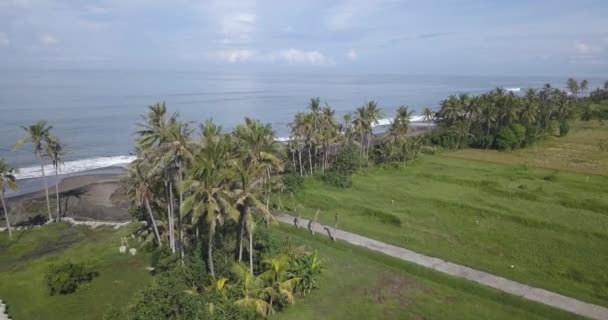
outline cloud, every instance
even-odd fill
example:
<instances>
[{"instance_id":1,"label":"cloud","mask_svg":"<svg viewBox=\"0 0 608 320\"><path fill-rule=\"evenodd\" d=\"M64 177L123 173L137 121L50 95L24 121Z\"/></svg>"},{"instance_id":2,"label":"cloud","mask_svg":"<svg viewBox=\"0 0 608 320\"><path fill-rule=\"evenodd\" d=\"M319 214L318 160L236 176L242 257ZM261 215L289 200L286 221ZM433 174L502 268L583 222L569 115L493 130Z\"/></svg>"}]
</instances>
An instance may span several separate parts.
<instances>
[{"instance_id":1,"label":"cloud","mask_svg":"<svg viewBox=\"0 0 608 320\"><path fill-rule=\"evenodd\" d=\"M600 53L603 51L602 48L588 44L588 43L580 41L578 41L575 45L575 52L580 56L586 56L595 55Z\"/></svg>"},{"instance_id":2,"label":"cloud","mask_svg":"<svg viewBox=\"0 0 608 320\"><path fill-rule=\"evenodd\" d=\"M0 48L7 47L11 44L10 43L8 36L4 33L0 32Z\"/></svg>"},{"instance_id":3,"label":"cloud","mask_svg":"<svg viewBox=\"0 0 608 320\"><path fill-rule=\"evenodd\" d=\"M57 38L49 34L45 34L40 37L40 43L44 44L45 45L54 45L58 43L59 41Z\"/></svg>"},{"instance_id":4,"label":"cloud","mask_svg":"<svg viewBox=\"0 0 608 320\"><path fill-rule=\"evenodd\" d=\"M256 55L255 51L247 49L239 49L237 50L222 50L215 52L215 58L229 63L236 63L245 62L251 60Z\"/></svg>"},{"instance_id":5,"label":"cloud","mask_svg":"<svg viewBox=\"0 0 608 320\"><path fill-rule=\"evenodd\" d=\"M252 32L255 32L256 26L256 14L247 12L236 13L228 14L222 17L221 24L222 33L225 37L225 42L247 41L251 39Z\"/></svg>"},{"instance_id":6,"label":"cloud","mask_svg":"<svg viewBox=\"0 0 608 320\"><path fill-rule=\"evenodd\" d=\"M354 49L350 49L347 53L347 57L352 61L353 61L357 60L358 56L358 54Z\"/></svg>"},{"instance_id":7,"label":"cloud","mask_svg":"<svg viewBox=\"0 0 608 320\"><path fill-rule=\"evenodd\" d=\"M283 61L293 65L298 64L315 65L315 66L331 64L333 62L320 52L315 50L313 51L306 51L295 49L285 49L270 54L271 61Z\"/></svg>"}]
</instances>

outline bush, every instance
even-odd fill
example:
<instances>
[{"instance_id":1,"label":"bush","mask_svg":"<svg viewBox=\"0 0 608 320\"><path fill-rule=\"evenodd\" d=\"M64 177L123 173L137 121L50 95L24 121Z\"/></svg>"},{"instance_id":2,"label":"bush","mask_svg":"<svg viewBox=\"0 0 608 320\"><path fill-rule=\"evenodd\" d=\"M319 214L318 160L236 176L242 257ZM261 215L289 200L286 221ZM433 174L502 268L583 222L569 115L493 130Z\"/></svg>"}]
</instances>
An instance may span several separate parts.
<instances>
[{"instance_id":1,"label":"bush","mask_svg":"<svg viewBox=\"0 0 608 320\"><path fill-rule=\"evenodd\" d=\"M329 171L321 177L324 182L330 185L332 185L341 188L348 188L352 186L352 177L351 175L343 174L333 171Z\"/></svg>"},{"instance_id":2,"label":"bush","mask_svg":"<svg viewBox=\"0 0 608 320\"><path fill-rule=\"evenodd\" d=\"M565 121L561 121L559 125L559 134L560 136L564 136L568 134L570 127L567 121L563 120Z\"/></svg>"},{"instance_id":3,"label":"bush","mask_svg":"<svg viewBox=\"0 0 608 320\"><path fill-rule=\"evenodd\" d=\"M513 146L517 144L517 138L513 131L509 128L503 128L498 134L495 141L496 147L497 149L502 150L509 150L513 149Z\"/></svg>"},{"instance_id":4,"label":"bush","mask_svg":"<svg viewBox=\"0 0 608 320\"><path fill-rule=\"evenodd\" d=\"M283 183L284 187L284 192L287 193L295 193L303 188L304 184L304 177L300 176L298 173L289 173L282 176Z\"/></svg>"},{"instance_id":5,"label":"bush","mask_svg":"<svg viewBox=\"0 0 608 320\"><path fill-rule=\"evenodd\" d=\"M96 272L87 271L84 264L76 264L67 262L59 265L50 265L44 275L44 280L48 287L50 295L61 294L68 294L74 292L82 282L91 281L94 277L98 275Z\"/></svg>"},{"instance_id":6,"label":"bush","mask_svg":"<svg viewBox=\"0 0 608 320\"><path fill-rule=\"evenodd\" d=\"M516 140L514 145L512 147L514 150L523 146L526 140L526 128L523 126L519 124L514 124L510 127L514 135Z\"/></svg>"},{"instance_id":7,"label":"bush","mask_svg":"<svg viewBox=\"0 0 608 320\"><path fill-rule=\"evenodd\" d=\"M426 145L421 147L420 152L423 154L433 155L437 153L437 149L435 147L431 146L428 146Z\"/></svg>"}]
</instances>

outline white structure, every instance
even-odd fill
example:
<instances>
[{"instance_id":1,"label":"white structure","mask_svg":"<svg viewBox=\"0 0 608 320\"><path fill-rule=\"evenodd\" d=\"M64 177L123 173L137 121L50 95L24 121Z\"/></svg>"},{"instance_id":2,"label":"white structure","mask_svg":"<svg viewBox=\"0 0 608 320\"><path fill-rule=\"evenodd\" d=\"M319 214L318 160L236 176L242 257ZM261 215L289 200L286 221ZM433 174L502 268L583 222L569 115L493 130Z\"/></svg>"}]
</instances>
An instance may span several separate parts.
<instances>
[{"instance_id":1,"label":"white structure","mask_svg":"<svg viewBox=\"0 0 608 320\"><path fill-rule=\"evenodd\" d=\"M131 248L130 247L129 252L132 256L136 255L137 251L137 249L135 248Z\"/></svg>"},{"instance_id":2,"label":"white structure","mask_svg":"<svg viewBox=\"0 0 608 320\"><path fill-rule=\"evenodd\" d=\"M127 252L126 251L127 247L123 245L119 247L119 253L123 254Z\"/></svg>"}]
</instances>

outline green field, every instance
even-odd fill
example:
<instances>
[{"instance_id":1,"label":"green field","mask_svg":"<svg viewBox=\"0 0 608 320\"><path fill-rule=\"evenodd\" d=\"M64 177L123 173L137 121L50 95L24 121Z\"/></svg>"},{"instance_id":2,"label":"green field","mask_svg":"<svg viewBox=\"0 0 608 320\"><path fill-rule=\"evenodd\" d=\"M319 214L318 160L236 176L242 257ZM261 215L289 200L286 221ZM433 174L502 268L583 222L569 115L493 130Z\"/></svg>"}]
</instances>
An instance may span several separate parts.
<instances>
[{"instance_id":1,"label":"green field","mask_svg":"<svg viewBox=\"0 0 608 320\"><path fill-rule=\"evenodd\" d=\"M341 242L333 243L323 236L313 237L303 230L296 231L290 226L273 227L273 233L280 238L289 238L292 243L304 244L318 251L327 268L320 289L305 297L299 297L295 305L273 316L278 319L472 319L577 319L573 315L471 283L467 281L451 277ZM127 230L114 231L110 229L96 230L55 224L24 233L18 241L7 249L6 234L0 234L0 297L8 303L11 317L15 319L101 319L103 314L110 306L121 307L128 303L132 294L151 280L145 269L145 256L132 257L118 254L117 246L121 235L127 234ZM64 296L49 296L42 281L42 275L48 263L67 261L86 261L92 268L101 274L90 283L82 286L74 293Z\"/></svg>"},{"instance_id":2,"label":"green field","mask_svg":"<svg viewBox=\"0 0 608 320\"><path fill-rule=\"evenodd\" d=\"M608 305L608 229L608 177L528 167L522 165L512 166L440 156L426 156L405 169L368 169L353 177L353 188L343 190L328 186L317 180L308 180L304 189L297 194L297 199L306 209L305 216L310 217L317 208L321 210L319 221L333 225L335 213L341 215L339 228L469 266L602 305Z\"/></svg>"},{"instance_id":3,"label":"green field","mask_svg":"<svg viewBox=\"0 0 608 320\"><path fill-rule=\"evenodd\" d=\"M0 297L8 306L8 311L12 319L101 319L105 310L110 306L120 307L125 305L134 293L152 279L146 268L146 257L139 252L136 256L119 255L120 237L130 233L124 228L117 231L110 228L101 228L95 231L85 227L70 227L64 224L53 224L44 227L15 233L17 240L9 244L6 232L0 233ZM65 261L84 262L94 271L98 272L99 276L81 286L74 294L50 296L42 278L48 265L52 263L60 263Z\"/></svg>"}]
</instances>

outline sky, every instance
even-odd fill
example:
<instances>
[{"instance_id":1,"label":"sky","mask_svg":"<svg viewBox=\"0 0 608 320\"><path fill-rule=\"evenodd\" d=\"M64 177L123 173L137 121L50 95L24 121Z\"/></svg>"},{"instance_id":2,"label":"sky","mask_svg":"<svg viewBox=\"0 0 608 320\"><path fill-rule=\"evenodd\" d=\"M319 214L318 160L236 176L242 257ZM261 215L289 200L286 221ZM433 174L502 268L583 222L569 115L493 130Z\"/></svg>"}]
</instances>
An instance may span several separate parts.
<instances>
[{"instance_id":1,"label":"sky","mask_svg":"<svg viewBox=\"0 0 608 320\"><path fill-rule=\"evenodd\" d=\"M197 0L118 0L96 1L62 0L0 0L0 68L147 69L200 70L206 71L319 72L484 75L608 75L608 0L441 0L296 0Z\"/></svg>"}]
</instances>

